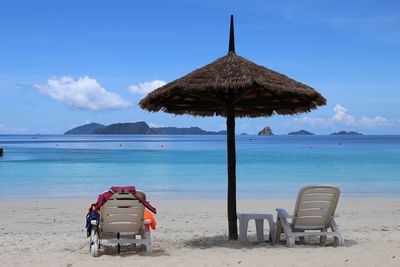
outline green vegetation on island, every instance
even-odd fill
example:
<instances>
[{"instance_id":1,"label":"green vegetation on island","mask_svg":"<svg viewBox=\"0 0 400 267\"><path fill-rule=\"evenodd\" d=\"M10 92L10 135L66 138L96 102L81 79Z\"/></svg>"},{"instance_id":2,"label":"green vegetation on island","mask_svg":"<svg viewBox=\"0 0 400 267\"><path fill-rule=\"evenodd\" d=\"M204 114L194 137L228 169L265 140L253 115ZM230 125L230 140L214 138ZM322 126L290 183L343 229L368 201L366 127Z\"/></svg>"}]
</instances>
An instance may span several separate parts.
<instances>
[{"instance_id":1,"label":"green vegetation on island","mask_svg":"<svg viewBox=\"0 0 400 267\"><path fill-rule=\"evenodd\" d=\"M212 131L206 131L198 127L183 128L173 127L153 127L155 128L151 128L157 133L155 134L170 135L225 135L227 131L220 131L216 132Z\"/></svg>"},{"instance_id":2,"label":"green vegetation on island","mask_svg":"<svg viewBox=\"0 0 400 267\"><path fill-rule=\"evenodd\" d=\"M164 135L226 135L226 131L220 131L216 132L212 131L206 131L198 127L181 128L175 127L150 127L144 120L139 122L131 123L117 123L107 126L100 124L96 123L92 123L77 127L66 132L64 134L68 135L103 134L112 134L151 135L157 135L155 134Z\"/></svg>"},{"instance_id":3,"label":"green vegetation on island","mask_svg":"<svg viewBox=\"0 0 400 267\"><path fill-rule=\"evenodd\" d=\"M92 134L139 134L152 135L157 133L154 130L150 128L146 122L142 121L138 122L132 123L120 123L112 124L106 127L94 130Z\"/></svg>"},{"instance_id":4,"label":"green vegetation on island","mask_svg":"<svg viewBox=\"0 0 400 267\"><path fill-rule=\"evenodd\" d=\"M342 131L338 131L340 132L336 132L329 134L332 135L362 135L362 134L355 131L348 131L350 132Z\"/></svg>"},{"instance_id":5,"label":"green vegetation on island","mask_svg":"<svg viewBox=\"0 0 400 267\"><path fill-rule=\"evenodd\" d=\"M288 135L315 135L315 134L305 130L298 130L300 131L290 132L289 131Z\"/></svg>"}]
</instances>

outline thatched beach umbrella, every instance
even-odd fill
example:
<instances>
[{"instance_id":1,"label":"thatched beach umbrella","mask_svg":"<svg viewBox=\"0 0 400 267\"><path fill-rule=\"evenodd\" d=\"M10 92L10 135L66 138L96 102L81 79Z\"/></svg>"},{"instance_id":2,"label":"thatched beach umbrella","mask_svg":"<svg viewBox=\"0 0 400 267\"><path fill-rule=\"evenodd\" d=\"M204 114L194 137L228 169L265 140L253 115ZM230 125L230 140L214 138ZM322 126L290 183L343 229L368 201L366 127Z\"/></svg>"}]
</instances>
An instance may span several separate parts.
<instances>
[{"instance_id":1,"label":"thatched beach umbrella","mask_svg":"<svg viewBox=\"0 0 400 267\"><path fill-rule=\"evenodd\" d=\"M221 116L226 117L227 131L228 171L228 213L229 239L236 240L238 236L237 231L236 198L236 166L235 131L235 117L268 117L275 114L290 115L309 111L327 103L326 100L313 88L289 78L284 75L256 64L235 54L233 16L231 16L229 50L226 56L220 58L215 61L153 91L140 101L140 107L152 112L161 111L176 114L188 114L196 116Z\"/></svg>"}]
</instances>

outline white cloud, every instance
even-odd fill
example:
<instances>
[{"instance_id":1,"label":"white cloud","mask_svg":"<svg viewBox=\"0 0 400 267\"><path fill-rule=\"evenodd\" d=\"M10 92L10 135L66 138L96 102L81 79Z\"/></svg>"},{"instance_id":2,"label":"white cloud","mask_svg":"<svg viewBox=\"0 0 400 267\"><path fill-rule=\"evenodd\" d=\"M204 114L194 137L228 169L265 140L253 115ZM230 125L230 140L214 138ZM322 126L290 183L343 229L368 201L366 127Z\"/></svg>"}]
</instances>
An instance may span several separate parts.
<instances>
[{"instance_id":1,"label":"white cloud","mask_svg":"<svg viewBox=\"0 0 400 267\"><path fill-rule=\"evenodd\" d=\"M41 85L35 83L34 88L40 92L58 101L63 103L72 108L87 110L102 110L123 109L131 107L131 103L121 98L118 94L108 91L99 84L96 80L86 76L75 80L71 77L65 76L60 79L48 79L47 84Z\"/></svg>"},{"instance_id":2,"label":"white cloud","mask_svg":"<svg viewBox=\"0 0 400 267\"><path fill-rule=\"evenodd\" d=\"M364 116L362 116L359 121L359 124L363 126L370 127L375 127L384 126L389 124L389 122L386 118L379 116L377 116L373 118L368 117Z\"/></svg>"},{"instance_id":3,"label":"white cloud","mask_svg":"<svg viewBox=\"0 0 400 267\"><path fill-rule=\"evenodd\" d=\"M325 127L329 126L330 120L329 118L315 117L304 116L303 118L295 118L294 121L302 124L306 124L312 126L312 127L321 126L325 126Z\"/></svg>"},{"instance_id":4,"label":"white cloud","mask_svg":"<svg viewBox=\"0 0 400 267\"><path fill-rule=\"evenodd\" d=\"M138 94L145 95L158 88L165 85L166 83L165 81L159 80L153 80L153 81L141 83L137 85L130 85L129 87L129 91L133 94Z\"/></svg>"},{"instance_id":5,"label":"white cloud","mask_svg":"<svg viewBox=\"0 0 400 267\"><path fill-rule=\"evenodd\" d=\"M306 116L302 118L297 118L293 120L298 123L307 124L313 127L332 127L336 125L344 125L356 127L363 127L372 128L382 126L386 126L390 124L389 120L383 117L379 116L372 117L362 116L358 119L348 113L348 109L338 104L333 108L334 114L330 117L312 117Z\"/></svg>"},{"instance_id":6,"label":"white cloud","mask_svg":"<svg viewBox=\"0 0 400 267\"><path fill-rule=\"evenodd\" d=\"M351 125L354 126L355 124L355 120L354 116L348 114L348 109L344 107L339 104L337 104L334 108L334 114L331 119L334 122L343 123L347 125Z\"/></svg>"}]
</instances>

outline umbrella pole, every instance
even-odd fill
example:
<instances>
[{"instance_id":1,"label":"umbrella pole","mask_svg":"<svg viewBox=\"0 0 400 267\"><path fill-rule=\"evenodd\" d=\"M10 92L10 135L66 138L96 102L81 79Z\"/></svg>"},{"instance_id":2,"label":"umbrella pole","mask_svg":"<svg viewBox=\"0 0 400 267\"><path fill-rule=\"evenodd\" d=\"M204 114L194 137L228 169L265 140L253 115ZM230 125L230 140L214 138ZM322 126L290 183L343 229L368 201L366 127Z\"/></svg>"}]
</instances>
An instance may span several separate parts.
<instances>
[{"instance_id":1,"label":"umbrella pole","mask_svg":"<svg viewBox=\"0 0 400 267\"><path fill-rule=\"evenodd\" d=\"M235 114L234 105L229 104L227 110L227 140L228 162L228 193L227 197L228 205L228 220L229 236L229 240L238 240L237 222L236 201L236 159L235 136Z\"/></svg>"}]
</instances>

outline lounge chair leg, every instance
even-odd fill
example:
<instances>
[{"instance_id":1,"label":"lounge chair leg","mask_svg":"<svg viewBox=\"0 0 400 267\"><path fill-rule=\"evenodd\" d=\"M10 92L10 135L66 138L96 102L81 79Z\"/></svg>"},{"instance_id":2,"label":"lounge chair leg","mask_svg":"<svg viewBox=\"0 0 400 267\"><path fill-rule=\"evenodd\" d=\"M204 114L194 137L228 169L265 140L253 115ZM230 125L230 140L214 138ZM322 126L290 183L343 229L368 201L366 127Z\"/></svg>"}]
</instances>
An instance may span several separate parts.
<instances>
[{"instance_id":1,"label":"lounge chair leg","mask_svg":"<svg viewBox=\"0 0 400 267\"><path fill-rule=\"evenodd\" d=\"M278 216L276 224L276 228L275 243L279 243L281 239L282 228L282 224L280 219L279 216Z\"/></svg>"},{"instance_id":2,"label":"lounge chair leg","mask_svg":"<svg viewBox=\"0 0 400 267\"><path fill-rule=\"evenodd\" d=\"M320 238L320 246L324 246L326 245L327 237L325 235L321 235ZM326 232L327 230L327 228L325 228L320 231L322 232Z\"/></svg>"},{"instance_id":3,"label":"lounge chair leg","mask_svg":"<svg viewBox=\"0 0 400 267\"><path fill-rule=\"evenodd\" d=\"M152 244L151 237L150 228L148 224L147 223L144 227L144 229L143 236L146 241L146 245L145 243L146 248L146 252L148 253L152 253Z\"/></svg>"},{"instance_id":4,"label":"lounge chair leg","mask_svg":"<svg viewBox=\"0 0 400 267\"><path fill-rule=\"evenodd\" d=\"M273 235L272 230L273 229L269 229L269 235L268 242L272 245L274 245L275 244Z\"/></svg>"},{"instance_id":5,"label":"lounge chair leg","mask_svg":"<svg viewBox=\"0 0 400 267\"><path fill-rule=\"evenodd\" d=\"M344 245L344 241L341 235L341 233L334 219L333 218L331 222L331 226L332 232L336 233L335 234L334 239L336 247L337 246L342 246Z\"/></svg>"},{"instance_id":6,"label":"lounge chair leg","mask_svg":"<svg viewBox=\"0 0 400 267\"><path fill-rule=\"evenodd\" d=\"M304 236L300 236L299 238L300 244L304 244L305 242L305 237ZM305 231L300 231L303 232Z\"/></svg>"},{"instance_id":7,"label":"lounge chair leg","mask_svg":"<svg viewBox=\"0 0 400 267\"><path fill-rule=\"evenodd\" d=\"M151 244L147 244L146 247L146 251L148 254L152 253L152 245Z\"/></svg>"},{"instance_id":8,"label":"lounge chair leg","mask_svg":"<svg viewBox=\"0 0 400 267\"><path fill-rule=\"evenodd\" d=\"M136 251L138 246L137 245L137 244L133 244L133 247ZM135 239L136 239L136 235L133 235L132 238Z\"/></svg>"},{"instance_id":9,"label":"lounge chair leg","mask_svg":"<svg viewBox=\"0 0 400 267\"><path fill-rule=\"evenodd\" d=\"M288 236L286 239L286 245L289 247L291 247L295 245L295 238L292 236Z\"/></svg>"},{"instance_id":10,"label":"lounge chair leg","mask_svg":"<svg viewBox=\"0 0 400 267\"><path fill-rule=\"evenodd\" d=\"M91 254L93 257L97 257L98 255L98 250L100 246L100 241L99 243L98 235L97 231L92 231L90 239L90 250Z\"/></svg>"},{"instance_id":11,"label":"lounge chair leg","mask_svg":"<svg viewBox=\"0 0 400 267\"><path fill-rule=\"evenodd\" d=\"M120 243L118 243L117 246L117 252L120 253ZM117 239L120 239L120 233L117 233Z\"/></svg>"},{"instance_id":12,"label":"lounge chair leg","mask_svg":"<svg viewBox=\"0 0 400 267\"><path fill-rule=\"evenodd\" d=\"M336 246L342 246L343 244L343 242L341 236L334 236L335 247Z\"/></svg>"},{"instance_id":13,"label":"lounge chair leg","mask_svg":"<svg viewBox=\"0 0 400 267\"><path fill-rule=\"evenodd\" d=\"M283 230L286 240L286 245L289 246L294 246L295 244L295 238L292 234L292 230L290 225L286 218L281 216L278 210L277 220L277 240L279 240L278 238L280 238L280 232Z\"/></svg>"}]
</instances>

